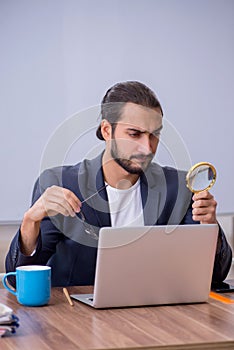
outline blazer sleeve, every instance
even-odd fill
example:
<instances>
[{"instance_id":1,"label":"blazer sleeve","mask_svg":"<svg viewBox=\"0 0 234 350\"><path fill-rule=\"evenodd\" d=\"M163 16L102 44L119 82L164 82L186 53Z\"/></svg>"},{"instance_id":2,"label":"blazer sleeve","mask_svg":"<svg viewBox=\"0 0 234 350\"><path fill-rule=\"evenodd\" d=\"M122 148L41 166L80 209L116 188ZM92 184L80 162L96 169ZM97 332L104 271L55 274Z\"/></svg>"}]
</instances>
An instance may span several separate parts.
<instances>
[{"instance_id":1,"label":"blazer sleeve","mask_svg":"<svg viewBox=\"0 0 234 350\"><path fill-rule=\"evenodd\" d=\"M224 232L220 225L219 224L219 229L217 246L214 265L212 280L212 283L218 283L222 282L226 278L231 266L232 262L232 251L230 246L228 243Z\"/></svg>"},{"instance_id":2,"label":"blazer sleeve","mask_svg":"<svg viewBox=\"0 0 234 350\"><path fill-rule=\"evenodd\" d=\"M217 245L214 264L212 279L212 284L222 282L226 278L231 266L232 260L232 251L230 246L228 243L224 232L220 225L219 224L219 229ZM183 219L182 224L199 224L199 222L197 222L193 221L192 216L192 200L184 218Z\"/></svg>"},{"instance_id":3,"label":"blazer sleeve","mask_svg":"<svg viewBox=\"0 0 234 350\"><path fill-rule=\"evenodd\" d=\"M24 265L36 265L34 264L42 265L46 265L51 256L55 253L57 245L62 238L63 240L63 235L59 228L62 224L62 215L58 215L52 218L46 217L41 222L39 235L35 251L31 256L27 256L22 253L20 245L21 239L21 232L20 227L13 239L10 246L9 251L6 257L5 264L6 272L15 271L16 267ZM42 176L48 181L47 185L43 189L42 185L43 181L40 181L40 178L36 181L33 192L32 199L32 204L34 204L44 191L46 187L56 183L56 179L52 179L50 171L45 171ZM10 276L8 280L15 287L15 278Z\"/></svg>"}]
</instances>

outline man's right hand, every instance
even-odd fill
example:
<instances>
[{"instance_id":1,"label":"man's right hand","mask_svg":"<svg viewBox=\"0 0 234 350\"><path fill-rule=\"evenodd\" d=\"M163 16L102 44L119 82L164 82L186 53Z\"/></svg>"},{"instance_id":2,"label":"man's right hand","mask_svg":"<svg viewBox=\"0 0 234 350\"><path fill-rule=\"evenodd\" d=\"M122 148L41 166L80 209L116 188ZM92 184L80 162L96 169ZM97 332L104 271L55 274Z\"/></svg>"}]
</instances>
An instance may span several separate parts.
<instances>
[{"instance_id":1,"label":"man's right hand","mask_svg":"<svg viewBox=\"0 0 234 350\"><path fill-rule=\"evenodd\" d=\"M71 191L65 188L57 186L51 186L45 190L45 191L29 210L25 213L23 221L21 225L21 248L22 252L26 255L30 255L33 251L35 249L37 240L39 233L40 223L43 218L47 216L54 216L58 214L61 214L65 216L70 216L74 217L76 213L80 211L81 207L81 202L75 194Z\"/></svg>"}]
</instances>

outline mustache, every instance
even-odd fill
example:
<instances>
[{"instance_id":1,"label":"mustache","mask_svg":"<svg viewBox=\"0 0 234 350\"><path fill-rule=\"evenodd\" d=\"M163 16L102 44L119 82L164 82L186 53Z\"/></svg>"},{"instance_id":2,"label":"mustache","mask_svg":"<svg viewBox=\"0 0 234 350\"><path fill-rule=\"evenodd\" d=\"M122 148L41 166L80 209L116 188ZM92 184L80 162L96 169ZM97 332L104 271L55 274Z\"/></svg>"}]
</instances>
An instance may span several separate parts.
<instances>
[{"instance_id":1,"label":"mustache","mask_svg":"<svg viewBox=\"0 0 234 350\"><path fill-rule=\"evenodd\" d=\"M147 155L143 154L136 154L131 156L130 159L131 160L138 159L136 160L147 161L151 161L153 159L154 155L155 154L151 153Z\"/></svg>"}]
</instances>

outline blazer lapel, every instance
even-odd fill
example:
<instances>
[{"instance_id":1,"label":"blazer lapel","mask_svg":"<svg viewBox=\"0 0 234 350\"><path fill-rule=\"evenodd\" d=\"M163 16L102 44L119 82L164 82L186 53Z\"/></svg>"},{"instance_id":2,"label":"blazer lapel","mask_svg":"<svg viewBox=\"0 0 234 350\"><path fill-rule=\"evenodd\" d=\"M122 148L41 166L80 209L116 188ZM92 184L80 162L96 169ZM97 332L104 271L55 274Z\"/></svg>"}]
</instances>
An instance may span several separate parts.
<instances>
[{"instance_id":1,"label":"blazer lapel","mask_svg":"<svg viewBox=\"0 0 234 350\"><path fill-rule=\"evenodd\" d=\"M151 168L149 168L141 178L141 192L143 209L144 221L144 225L156 225L157 222L163 210L165 204L166 196L166 182L164 174L161 167L154 163L153 167L156 167L156 172L154 169L154 176L152 176Z\"/></svg>"},{"instance_id":2,"label":"blazer lapel","mask_svg":"<svg viewBox=\"0 0 234 350\"><path fill-rule=\"evenodd\" d=\"M88 180L87 183L87 197L91 196L102 188L104 188L101 191L87 201L88 206L93 209L93 213L95 216L99 227L106 226L111 226L110 212L106 190L104 180L102 169L102 154L90 162L87 171Z\"/></svg>"},{"instance_id":3,"label":"blazer lapel","mask_svg":"<svg viewBox=\"0 0 234 350\"><path fill-rule=\"evenodd\" d=\"M106 226L111 226L110 214L109 203L108 205L107 194L105 187L100 193L90 199L89 205L94 209L94 211L99 227ZM101 187L97 187L97 189L98 191L98 188L102 188Z\"/></svg>"}]
</instances>

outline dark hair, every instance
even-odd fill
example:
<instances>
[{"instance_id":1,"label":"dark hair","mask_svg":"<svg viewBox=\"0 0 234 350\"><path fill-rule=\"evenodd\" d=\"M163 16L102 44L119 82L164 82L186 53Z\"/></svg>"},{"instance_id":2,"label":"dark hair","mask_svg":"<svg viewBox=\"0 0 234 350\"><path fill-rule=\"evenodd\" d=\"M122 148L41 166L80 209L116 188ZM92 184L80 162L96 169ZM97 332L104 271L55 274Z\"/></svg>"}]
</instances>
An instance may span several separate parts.
<instances>
[{"instance_id":1,"label":"dark hair","mask_svg":"<svg viewBox=\"0 0 234 350\"><path fill-rule=\"evenodd\" d=\"M128 81L115 84L115 85L108 89L105 95L102 100L101 105L101 118L108 120L112 124L112 128L114 129L121 116L122 110L124 106L128 102L130 102L144 106L152 109L159 108L163 116L163 112L160 103L157 98L154 92L142 83L135 81ZM101 131L101 123L96 132L97 137L101 140L104 140Z\"/></svg>"}]
</instances>

